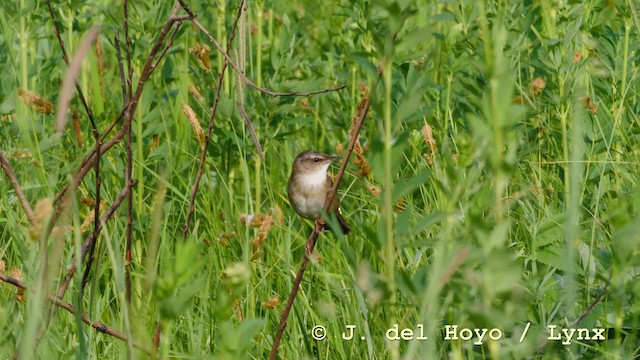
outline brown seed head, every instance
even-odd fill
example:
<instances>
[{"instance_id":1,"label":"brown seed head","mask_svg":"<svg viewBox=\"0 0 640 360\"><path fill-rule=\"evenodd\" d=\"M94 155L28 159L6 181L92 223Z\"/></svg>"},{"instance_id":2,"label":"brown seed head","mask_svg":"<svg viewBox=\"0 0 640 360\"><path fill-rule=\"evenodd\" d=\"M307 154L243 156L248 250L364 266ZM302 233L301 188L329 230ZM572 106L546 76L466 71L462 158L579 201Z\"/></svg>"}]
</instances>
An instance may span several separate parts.
<instances>
[{"instance_id":1,"label":"brown seed head","mask_svg":"<svg viewBox=\"0 0 640 360\"><path fill-rule=\"evenodd\" d=\"M193 47L189 51L195 55L198 62L202 68L209 72L211 71L210 58L210 49L208 45L197 44Z\"/></svg>"},{"instance_id":2,"label":"brown seed head","mask_svg":"<svg viewBox=\"0 0 640 360\"><path fill-rule=\"evenodd\" d=\"M187 104L183 104L182 107L184 113L188 119L200 144L201 149L204 149L205 138L205 134L195 113L191 107Z\"/></svg>"},{"instance_id":3,"label":"brown seed head","mask_svg":"<svg viewBox=\"0 0 640 360\"><path fill-rule=\"evenodd\" d=\"M268 309L274 309L279 303L279 296L277 295L273 295L269 300L264 303L264 307Z\"/></svg>"},{"instance_id":4,"label":"brown seed head","mask_svg":"<svg viewBox=\"0 0 640 360\"><path fill-rule=\"evenodd\" d=\"M537 95L542 92L546 85L544 80L542 78L538 77L534 79L531 85L533 95Z\"/></svg>"},{"instance_id":5,"label":"brown seed head","mask_svg":"<svg viewBox=\"0 0 640 360\"><path fill-rule=\"evenodd\" d=\"M37 95L27 90L22 89L18 88L18 93L20 101L26 104L34 106L36 112L50 114L53 108L52 103L48 100Z\"/></svg>"}]
</instances>

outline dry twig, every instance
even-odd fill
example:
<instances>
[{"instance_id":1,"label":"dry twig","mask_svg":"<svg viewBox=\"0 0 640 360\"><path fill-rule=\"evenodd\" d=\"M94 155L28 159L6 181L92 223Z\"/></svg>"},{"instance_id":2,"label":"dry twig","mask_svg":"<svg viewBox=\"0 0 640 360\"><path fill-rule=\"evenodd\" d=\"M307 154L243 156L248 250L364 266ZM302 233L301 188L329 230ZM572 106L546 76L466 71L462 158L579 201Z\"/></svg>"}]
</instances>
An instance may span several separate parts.
<instances>
[{"instance_id":1,"label":"dry twig","mask_svg":"<svg viewBox=\"0 0 640 360\"><path fill-rule=\"evenodd\" d=\"M337 87L317 90L309 92L279 92L270 90L259 86L244 75L241 69L231 58L227 51L224 50L222 46L199 21L195 18L195 14L191 11L186 3L182 0L178 0L186 11L191 14L190 20L209 40L218 50L223 56L228 64L233 68L235 72L241 79L245 83L257 90L263 93L274 97L283 96L297 96L306 97L312 95L337 91L344 89L347 85L344 85Z\"/></svg>"},{"instance_id":2,"label":"dry twig","mask_svg":"<svg viewBox=\"0 0 640 360\"><path fill-rule=\"evenodd\" d=\"M218 107L224 74L227 67L227 61L226 58L218 74L216 93L214 99L210 112L209 122L207 132L202 150L200 156L200 160L196 177L192 188L189 207L182 235L183 240L186 240L187 235L190 225L191 219L195 210L195 202L205 163L208 145L210 141L213 130L214 122L214 118ZM243 0L238 10L227 44L226 53L230 51L235 35L238 23L244 7L244 0ZM184 10L195 18L195 15L184 2L183 0L179 0Z\"/></svg>"},{"instance_id":3,"label":"dry twig","mask_svg":"<svg viewBox=\"0 0 640 360\"><path fill-rule=\"evenodd\" d=\"M264 156L263 151L256 133L254 128L249 119L241 102L239 100L237 103L238 109L243 120L248 129L254 143L260 159L264 161Z\"/></svg>"},{"instance_id":4,"label":"dry twig","mask_svg":"<svg viewBox=\"0 0 640 360\"><path fill-rule=\"evenodd\" d=\"M100 218L100 222L98 230L101 230L104 225L115 213L115 212L120 206L122 202L134 186L137 185L137 180L130 184L126 184L104 215ZM58 298L62 299L74 274L77 271L74 260L70 268L58 289L57 296ZM83 261L95 241L95 232L93 232L84 240L81 250L81 258Z\"/></svg>"},{"instance_id":5,"label":"dry twig","mask_svg":"<svg viewBox=\"0 0 640 360\"><path fill-rule=\"evenodd\" d=\"M269 358L269 360L275 360L284 330L286 326L287 319L299 290L300 284L308 263L309 258L315 247L319 235L324 226L320 220L316 220L314 228L307 240L305 246L306 252L295 278L289 297L281 315L281 319L276 333ZM327 196L324 207L326 213L329 209L330 205L337 194L337 190L345 171L350 156L353 151L364 121L370 108L371 104L370 100L375 87L375 85L365 99L361 107L350 135L350 140L334 182L333 186Z\"/></svg>"},{"instance_id":6,"label":"dry twig","mask_svg":"<svg viewBox=\"0 0 640 360\"><path fill-rule=\"evenodd\" d=\"M8 160L1 149L0 151L0 165L9 179L10 183L11 183L17 197L25 213L30 224L34 224L34 214L32 209L12 169Z\"/></svg>"},{"instance_id":7,"label":"dry twig","mask_svg":"<svg viewBox=\"0 0 640 360\"><path fill-rule=\"evenodd\" d=\"M84 323L90 326L100 332L114 337L125 342L128 342L128 337L125 333L99 321L91 321L89 317L86 313L80 313L80 317ZM47 298L50 302L59 307L64 309L68 312L75 315L77 313L71 304L65 302L59 298L48 294ZM15 286L17 288L26 290L27 288L25 283L17 279L7 276L4 274L0 273L0 280ZM150 351L138 343L133 341L133 346L149 354L151 353Z\"/></svg>"}]
</instances>

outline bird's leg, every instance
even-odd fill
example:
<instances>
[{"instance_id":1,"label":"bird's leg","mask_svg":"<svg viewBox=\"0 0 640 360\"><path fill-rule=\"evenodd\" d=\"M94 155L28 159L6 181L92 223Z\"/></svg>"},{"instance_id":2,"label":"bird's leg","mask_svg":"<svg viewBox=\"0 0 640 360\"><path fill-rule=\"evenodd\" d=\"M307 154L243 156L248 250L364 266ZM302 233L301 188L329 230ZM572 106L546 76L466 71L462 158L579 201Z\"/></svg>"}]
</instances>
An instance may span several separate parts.
<instances>
[{"instance_id":1,"label":"bird's leg","mask_svg":"<svg viewBox=\"0 0 640 360\"><path fill-rule=\"evenodd\" d=\"M311 257L312 253L313 253L313 249L311 247L311 243L309 242L308 241L305 245L305 253L307 257Z\"/></svg>"},{"instance_id":2,"label":"bird's leg","mask_svg":"<svg viewBox=\"0 0 640 360\"><path fill-rule=\"evenodd\" d=\"M314 230L320 232L326 229L326 224L322 218L317 218L316 223ZM311 244L310 242L306 242L305 247L305 253L309 258L313 253L313 249L311 248Z\"/></svg>"}]
</instances>

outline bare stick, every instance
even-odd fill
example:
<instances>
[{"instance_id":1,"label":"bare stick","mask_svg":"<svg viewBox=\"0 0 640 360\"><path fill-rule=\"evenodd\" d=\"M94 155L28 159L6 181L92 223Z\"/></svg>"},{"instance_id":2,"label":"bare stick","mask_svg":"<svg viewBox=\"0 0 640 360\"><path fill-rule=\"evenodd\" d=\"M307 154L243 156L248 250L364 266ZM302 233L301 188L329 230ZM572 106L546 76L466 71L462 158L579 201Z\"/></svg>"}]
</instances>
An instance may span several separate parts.
<instances>
[{"instance_id":1,"label":"bare stick","mask_svg":"<svg viewBox=\"0 0 640 360\"><path fill-rule=\"evenodd\" d=\"M133 187L138 184L135 180L133 183L125 185L112 204L100 220L100 222L98 230L101 230L108 221L114 214ZM70 268L58 289L57 297L61 299L63 298L70 282L77 269L73 260ZM84 240L81 250L81 261L83 261L95 240L94 236L95 232L93 232Z\"/></svg>"},{"instance_id":2,"label":"bare stick","mask_svg":"<svg viewBox=\"0 0 640 360\"><path fill-rule=\"evenodd\" d=\"M123 100L123 109L127 102L128 91L127 93L127 80L126 80L121 52L120 43L119 33L119 29L116 29L114 40L117 60L121 83L122 92ZM126 10L125 13L126 15Z\"/></svg>"},{"instance_id":3,"label":"bare stick","mask_svg":"<svg viewBox=\"0 0 640 360\"><path fill-rule=\"evenodd\" d=\"M183 240L186 240L190 224L195 208L195 202L205 163L208 146L212 134L214 123L214 118L218 107L224 74L227 68L227 61L226 58L218 74L216 93L215 94L213 104L210 110L210 114L208 127L203 149L200 155L200 161L195 181L192 188L189 207L182 235ZM245 2L243 0L240 6L229 37L226 53L230 51L236 33L237 25L243 10ZM184 10L195 17L195 16L184 2L184 0L179 0L182 5Z\"/></svg>"},{"instance_id":4,"label":"bare stick","mask_svg":"<svg viewBox=\"0 0 640 360\"><path fill-rule=\"evenodd\" d=\"M573 327L575 326L583 320L599 302L605 294L608 288L609 284L606 284L602 289L598 295L586 309L582 312L580 316L571 323L570 323L569 327Z\"/></svg>"},{"instance_id":5,"label":"bare stick","mask_svg":"<svg viewBox=\"0 0 640 360\"><path fill-rule=\"evenodd\" d=\"M34 220L34 214L32 209L12 169L8 160L5 156L1 149L0 152L0 164L8 178L25 213L30 224L33 224Z\"/></svg>"},{"instance_id":6,"label":"bare stick","mask_svg":"<svg viewBox=\"0 0 640 360\"><path fill-rule=\"evenodd\" d=\"M159 347L160 341L160 336L162 329L162 323L163 322L159 321L157 326L155 332L153 339L154 349L156 349L156 351Z\"/></svg>"},{"instance_id":7,"label":"bare stick","mask_svg":"<svg viewBox=\"0 0 640 360\"><path fill-rule=\"evenodd\" d=\"M126 234L126 240L124 261L125 275L125 299L130 305L131 301L131 259L132 239L133 205L133 191L128 193L127 200L127 211ZM132 182L132 166L133 162L132 153L132 121L128 120L126 128L126 137L125 141L126 147L126 158L125 183L128 184ZM127 113L128 118L132 116L128 111Z\"/></svg>"},{"instance_id":8,"label":"bare stick","mask_svg":"<svg viewBox=\"0 0 640 360\"><path fill-rule=\"evenodd\" d=\"M127 212L126 235L126 240L124 261L125 275L125 299L129 305L131 302L131 259L132 237L133 200L133 191L130 191L127 196ZM126 135L125 139L126 153L125 184L129 184L132 180L132 114L129 107L125 112L126 126ZM130 40L128 32L128 0L123 0L124 16L123 22L126 33L126 49L128 65L128 86L124 102L128 101L132 95L132 89L131 87L133 72L131 65ZM125 86L124 82L122 85Z\"/></svg>"},{"instance_id":9,"label":"bare stick","mask_svg":"<svg viewBox=\"0 0 640 360\"><path fill-rule=\"evenodd\" d=\"M124 115L126 108L131 107L131 113L134 113L146 82L155 68L152 66L153 60L174 22L180 20L175 17L178 7L174 6L172 13L163 26L151 49L144 66L142 74L137 87L136 92L130 103L128 103L118 117L108 128L105 133L109 132ZM81 166L73 177L71 182L58 193L55 198L56 203L60 201L65 192L71 189L75 189L82 179L95 164L97 152L95 150L88 155L84 159ZM126 135L126 126L123 126L117 134L107 142L102 144L99 154L102 155L120 141ZM55 212L58 213L61 207ZM105 135L103 134L103 141Z\"/></svg>"},{"instance_id":10,"label":"bare stick","mask_svg":"<svg viewBox=\"0 0 640 360\"><path fill-rule=\"evenodd\" d=\"M319 235L323 227L321 220L316 220L314 228L308 239L305 246L306 252L294 281L287 303L281 315L281 319L276 333L269 358L269 360L275 360L284 330L285 330L287 319L299 290L300 284L308 263L309 257L313 251ZM333 186L327 196L324 207L324 212L328 211L331 204L336 195L338 187L344 174L350 156L354 148L363 124L371 105L370 99L375 88L374 86L362 105L357 116L348 146L335 179Z\"/></svg>"},{"instance_id":11,"label":"bare stick","mask_svg":"<svg viewBox=\"0 0 640 360\"><path fill-rule=\"evenodd\" d=\"M224 57L227 63L234 69L236 73L242 80L244 82L253 88L263 93L274 97L281 96L297 96L306 97L312 95L330 92L338 91L346 87L346 85L332 88L317 90L309 92L279 92L270 90L259 86L245 76L238 65L233 61L228 53L222 46L199 21L195 19L195 15L189 20L202 32ZM190 12L188 5L183 0L179 0L184 10Z\"/></svg>"},{"instance_id":12,"label":"bare stick","mask_svg":"<svg viewBox=\"0 0 640 360\"><path fill-rule=\"evenodd\" d=\"M114 337L125 342L128 342L128 337L125 333L99 321L92 322L86 313L81 313L80 316L83 322L100 332ZM75 315L77 313L71 304L65 302L61 299L48 294L47 299L55 305L66 310L68 312ZM0 274L0 280L21 289L27 289L26 284L21 281L1 273ZM149 354L149 350L145 348L137 342L133 342L133 346Z\"/></svg>"},{"instance_id":13,"label":"bare stick","mask_svg":"<svg viewBox=\"0 0 640 360\"><path fill-rule=\"evenodd\" d=\"M189 15L191 19L195 19L197 15L192 11L188 5L184 0L178 0L182 7ZM234 28L235 30L235 25ZM243 2L244 4L244 1Z\"/></svg>"},{"instance_id":14,"label":"bare stick","mask_svg":"<svg viewBox=\"0 0 640 360\"><path fill-rule=\"evenodd\" d=\"M177 0L174 6L170 16L163 26L159 35L153 45L142 69L136 90L131 100L131 113L134 114L145 84L151 74L156 67L153 66L156 55L174 23L182 19L176 17L178 11L180 6Z\"/></svg>"},{"instance_id":15,"label":"bare stick","mask_svg":"<svg viewBox=\"0 0 640 360\"><path fill-rule=\"evenodd\" d=\"M132 92L132 82L133 74L131 50L131 41L129 33L128 16L128 4L127 0L123 0L124 16L124 21L123 21L125 36L125 49L127 61L127 69L128 73L127 78L127 96L125 99L125 103L127 103L131 96Z\"/></svg>"},{"instance_id":16,"label":"bare stick","mask_svg":"<svg viewBox=\"0 0 640 360\"><path fill-rule=\"evenodd\" d=\"M69 183L61 190L57 193L54 199L54 203L59 203L65 194L70 189L75 189L84 177L95 164L96 158L96 153L98 153L97 147L94 147L90 153L84 158L79 169L76 172ZM99 152L100 156L101 156L114 146L124 135L124 131L121 129L112 139L102 145ZM104 141L107 135L124 116L124 108L119 115L110 125L100 138L100 142ZM61 209L59 205L54 214L54 220L57 213L59 213Z\"/></svg>"},{"instance_id":17,"label":"bare stick","mask_svg":"<svg viewBox=\"0 0 640 360\"><path fill-rule=\"evenodd\" d=\"M441 275L438 290L439 292L446 284L451 278L455 271L464 261L470 252L470 247L464 247L459 251L457 255L452 262L447 268L445 272Z\"/></svg>"},{"instance_id":18,"label":"bare stick","mask_svg":"<svg viewBox=\"0 0 640 360\"><path fill-rule=\"evenodd\" d=\"M101 200L100 191L101 187L100 168L100 158L98 157L95 163L96 184L95 182L96 191L94 209L94 223L93 238L97 239L99 235L101 227L99 218L100 216L100 206ZM90 256L90 260L87 264L82 284L82 292L85 286L88 279L88 275L90 271L90 266L92 262L93 258L93 254L95 246L95 241L94 245L91 249ZM99 137L97 129L94 129L94 133L96 142L96 147L98 154L100 151L101 143Z\"/></svg>"},{"instance_id":19,"label":"bare stick","mask_svg":"<svg viewBox=\"0 0 640 360\"><path fill-rule=\"evenodd\" d=\"M61 49L63 55L63 59L68 66L69 62L64 43L64 42L61 38L57 20L54 12L52 8L50 0L46 0L48 10L54 26L54 33L56 36ZM79 98L83 106L93 128L97 130L97 127L91 110L87 103L87 102L81 88L77 82L75 82L76 89Z\"/></svg>"},{"instance_id":20,"label":"bare stick","mask_svg":"<svg viewBox=\"0 0 640 360\"><path fill-rule=\"evenodd\" d=\"M240 113L243 120L249 131L253 141L256 147L256 149L260 158L264 161L264 155L258 138L254 128L253 127L250 120L247 115L241 102L239 101L238 100L237 105Z\"/></svg>"},{"instance_id":21,"label":"bare stick","mask_svg":"<svg viewBox=\"0 0 640 360\"><path fill-rule=\"evenodd\" d=\"M183 18L181 17L175 17L179 20L177 20L177 24L169 39L165 45L156 62L153 66L154 68L158 67L160 62L169 49L173 44L173 42L178 31L182 24Z\"/></svg>"},{"instance_id":22,"label":"bare stick","mask_svg":"<svg viewBox=\"0 0 640 360\"><path fill-rule=\"evenodd\" d=\"M609 285L607 283L596 297L589 305L580 315L580 316L570 323L569 323L568 327L572 328L578 325L592 310L601 300L606 293ZM545 347L549 341L549 337L544 337L543 341L542 341L537 345L540 349Z\"/></svg>"}]
</instances>

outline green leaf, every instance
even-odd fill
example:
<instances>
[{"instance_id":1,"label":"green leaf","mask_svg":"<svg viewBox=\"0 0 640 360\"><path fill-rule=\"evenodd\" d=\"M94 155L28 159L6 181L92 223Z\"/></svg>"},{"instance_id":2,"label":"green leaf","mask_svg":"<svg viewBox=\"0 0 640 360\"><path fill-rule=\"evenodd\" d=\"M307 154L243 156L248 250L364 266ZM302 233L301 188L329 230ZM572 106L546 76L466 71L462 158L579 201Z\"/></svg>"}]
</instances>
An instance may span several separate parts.
<instances>
[{"instance_id":1,"label":"green leaf","mask_svg":"<svg viewBox=\"0 0 640 360\"><path fill-rule=\"evenodd\" d=\"M409 179L400 181L395 184L392 193L392 201L396 201L412 193L419 187L425 185L428 181L430 177L430 173L425 171L420 172Z\"/></svg>"},{"instance_id":2,"label":"green leaf","mask_svg":"<svg viewBox=\"0 0 640 360\"><path fill-rule=\"evenodd\" d=\"M553 243L559 242L564 236L564 229L562 225L566 220L566 213L559 213L549 218L545 219L533 229L534 244L537 248L541 248Z\"/></svg>"},{"instance_id":3,"label":"green leaf","mask_svg":"<svg viewBox=\"0 0 640 360\"><path fill-rule=\"evenodd\" d=\"M569 272L572 271L577 272L577 268L575 264L568 262L567 257L562 253L565 249L558 246L548 246L536 252L535 260L547 265L557 268L561 270Z\"/></svg>"},{"instance_id":4,"label":"green leaf","mask_svg":"<svg viewBox=\"0 0 640 360\"><path fill-rule=\"evenodd\" d=\"M410 31L404 36L399 40L395 48L396 52L400 54L407 52L415 52L417 47L421 44L426 44L432 40L434 27L424 27L419 29Z\"/></svg>"}]
</instances>

